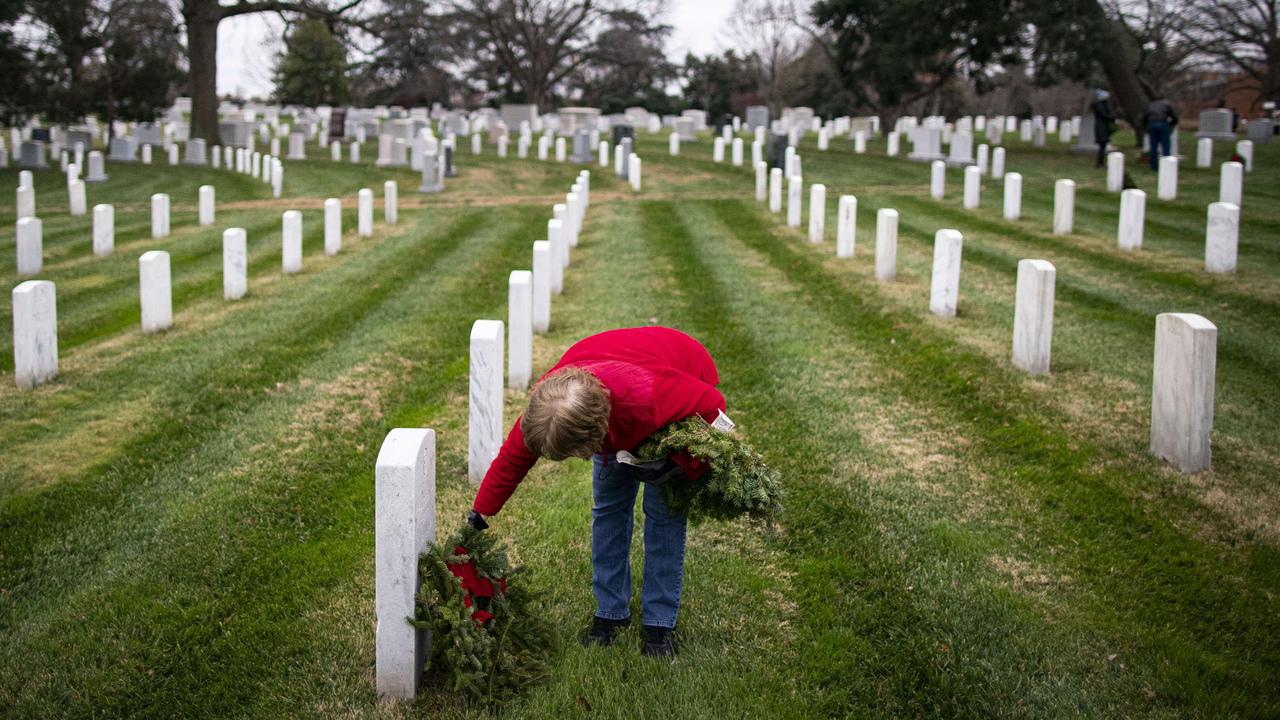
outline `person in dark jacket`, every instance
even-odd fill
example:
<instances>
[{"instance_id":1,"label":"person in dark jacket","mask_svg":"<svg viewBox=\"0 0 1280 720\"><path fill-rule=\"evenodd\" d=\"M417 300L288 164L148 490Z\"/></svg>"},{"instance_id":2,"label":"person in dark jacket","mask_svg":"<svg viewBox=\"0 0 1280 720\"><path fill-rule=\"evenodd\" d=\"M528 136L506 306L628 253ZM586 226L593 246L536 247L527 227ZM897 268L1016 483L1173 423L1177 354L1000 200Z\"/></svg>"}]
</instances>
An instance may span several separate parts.
<instances>
[{"instance_id":1,"label":"person in dark jacket","mask_svg":"<svg viewBox=\"0 0 1280 720\"><path fill-rule=\"evenodd\" d=\"M1115 115L1109 103L1109 92L1099 88L1096 92L1096 98L1091 107L1094 114L1094 135L1098 148L1096 162L1096 167L1103 167L1115 121Z\"/></svg>"},{"instance_id":2,"label":"person in dark jacket","mask_svg":"<svg viewBox=\"0 0 1280 720\"><path fill-rule=\"evenodd\" d=\"M671 328L645 327L609 331L585 338L572 346L532 390L527 410L516 422L478 489L468 521L476 529L488 527L485 519L498 513L539 459L559 460L574 457L593 459L592 585L598 606L590 629L583 638L584 645L607 646L630 621L632 520L637 490L644 484L644 573L641 600L644 655L669 658L675 654L673 633L681 597L687 516L670 512L658 487L665 481L679 482L699 478L709 466L685 453L674 453L659 468L639 467L625 460L643 440L669 423L697 415L712 424L721 420L726 400L717 388L718 370L707 349L691 337Z\"/></svg>"},{"instance_id":3,"label":"person in dark jacket","mask_svg":"<svg viewBox=\"0 0 1280 720\"><path fill-rule=\"evenodd\" d=\"M1149 143L1148 147L1150 166L1153 171L1158 170L1159 158L1171 154L1171 135L1178 122L1178 118L1172 104L1162 96L1150 102L1144 115Z\"/></svg>"}]
</instances>

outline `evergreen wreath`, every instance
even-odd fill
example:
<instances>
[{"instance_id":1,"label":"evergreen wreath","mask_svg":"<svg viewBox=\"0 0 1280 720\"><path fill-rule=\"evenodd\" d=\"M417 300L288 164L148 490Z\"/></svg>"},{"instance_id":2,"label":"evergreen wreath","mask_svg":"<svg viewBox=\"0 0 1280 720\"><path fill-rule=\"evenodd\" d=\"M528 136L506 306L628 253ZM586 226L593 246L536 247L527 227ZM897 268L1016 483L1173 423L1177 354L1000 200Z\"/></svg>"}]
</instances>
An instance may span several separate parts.
<instances>
[{"instance_id":1,"label":"evergreen wreath","mask_svg":"<svg viewBox=\"0 0 1280 720\"><path fill-rule=\"evenodd\" d=\"M493 535L466 525L447 541L434 543L419 559L421 586L416 597L416 618L409 623L432 634L427 670L450 691L462 695L467 701L491 707L503 705L524 689L547 678L550 657L557 649L557 638L537 595L510 581L522 570L511 565L504 548Z\"/></svg>"},{"instance_id":2,"label":"evergreen wreath","mask_svg":"<svg viewBox=\"0 0 1280 720\"><path fill-rule=\"evenodd\" d=\"M661 485L664 500L672 511L678 513L687 512L691 520L714 519L730 519L743 515L759 519L770 520L780 512L783 489L779 473L768 466L755 450L738 436L715 429L699 416L695 415L661 428L641 443L635 454L639 461L650 462L666 459L672 452L683 452L708 463L709 469L695 481L678 480Z\"/></svg>"}]
</instances>

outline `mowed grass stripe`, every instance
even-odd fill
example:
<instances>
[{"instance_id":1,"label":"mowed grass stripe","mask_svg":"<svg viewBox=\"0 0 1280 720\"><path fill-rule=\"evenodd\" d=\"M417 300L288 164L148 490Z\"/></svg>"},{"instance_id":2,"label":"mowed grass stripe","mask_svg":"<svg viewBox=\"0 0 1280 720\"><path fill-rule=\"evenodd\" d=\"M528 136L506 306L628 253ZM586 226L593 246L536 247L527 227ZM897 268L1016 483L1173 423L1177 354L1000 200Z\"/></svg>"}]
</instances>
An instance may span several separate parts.
<instances>
[{"instance_id":1,"label":"mowed grass stripe","mask_svg":"<svg viewBox=\"0 0 1280 720\"><path fill-rule=\"evenodd\" d=\"M1038 511L1024 519L1041 534L1037 546L1061 548L1060 561L1077 578L1092 583L1107 605L1095 608L1100 626L1132 642L1137 659L1161 671L1157 694L1171 702L1225 708L1249 715L1258 711L1257 698L1267 696L1268 669L1278 657L1276 645L1260 641L1272 621L1280 563L1272 547L1250 546L1233 555L1187 536L1146 502L1130 497L1134 483L1159 495L1149 459L1135 457L1132 463L1094 468L1102 451L1065 433L1054 410L1022 390L1016 378L907 313L886 311L877 304L875 287L868 279L851 279L857 291L848 289L820 267L810 251L772 237L758 214L745 211L740 201L712 202L721 221L748 247L760 253L800 289L813 311L823 313L852 339L885 354L885 362L902 373L904 394L947 409L995 473L1036 490L1041 497Z\"/></svg>"},{"instance_id":2,"label":"mowed grass stripe","mask_svg":"<svg viewBox=\"0 0 1280 720\"><path fill-rule=\"evenodd\" d=\"M940 483L962 489L946 472L924 478L879 453L870 453L858 435L855 406L878 402L872 389L850 396L850 385L877 387L863 379L841 384L841 372L892 375L892 368L867 367L866 350L839 337L824 317L791 300L798 290L776 279L765 279L777 269L752 270L736 260L741 251L725 238L736 237L707 206L686 204L679 212L688 242L676 232L674 242L702 257L680 263L702 278L700 296L719 299L698 312L714 337L726 324L716 310L744 320L732 325L751 337L739 344L765 355L753 361L740 357L728 368L761 367L769 369L750 404L759 406L748 416L753 440L766 447L778 443L772 456L783 465L792 491L788 504L786 548L798 570L796 596L801 608L801 691L816 704L805 711L812 715L915 714L986 717L1008 713L1056 716L1066 708L1123 706L1143 697L1134 682L1096 672L1106 650L1031 613L1025 598L1016 597L986 575L987 556L1001 548L976 532L961 510L909 488ZM897 468L876 467L875 490L853 468L884 463ZM819 365L830 368L813 379L797 368ZM815 347L807 340L824 331L828 340ZM1010 695L1022 698L1016 709L1004 705ZM897 411L913 418L922 409Z\"/></svg>"},{"instance_id":3,"label":"mowed grass stripe","mask_svg":"<svg viewBox=\"0 0 1280 720\"><path fill-rule=\"evenodd\" d=\"M563 647L550 681L509 709L505 716L519 718L569 717L582 711L580 697L592 707L592 717L625 718L659 716L802 717L793 700L793 660L790 565L757 528L738 523L690 527L680 622L681 658L672 666L638 657L643 513L637 506L632 547L633 627L609 650L580 648L579 636L596 608L590 592L590 466L583 462L540 463L493 524L494 530L512 538L514 549L528 566L522 580L548 595L547 611L559 630ZM553 302L552 332L535 340L535 372L545 371L568 346L587 335L609 329L659 323L681 325L680 309L689 290L675 280L668 259L647 241L647 216L636 202L595 203L589 212L586 231L566 277L565 292ZM509 394L508 421L524 408L526 393ZM417 715L452 717L452 713L419 709ZM462 493L465 502L468 507L475 490Z\"/></svg>"},{"instance_id":4,"label":"mowed grass stripe","mask_svg":"<svg viewBox=\"0 0 1280 720\"><path fill-rule=\"evenodd\" d=\"M110 518L118 504L129 505L137 492L148 493L144 477L198 447L208 433L216 432L267 399L265 391L296 378L302 363L323 353L356 322L397 289L397 284L456 252L488 223L483 214L466 214L436 242L426 242L408 235L375 247L358 263L349 264L330 278L294 287L299 294L283 293L242 310L244 315L205 332L147 338L152 343L141 356L133 358L132 371L102 381L102 388L118 382L136 395L152 397L152 417L146 432L126 438L107 462L72 480L28 493L20 487L7 489L0 503L0 543L7 549L0 563L4 586L16 592L29 583L40 584L77 570L79 564L91 565L99 543L89 543L71 528L84 525L86 517ZM68 543L90 555L61 556ZM344 287L338 294L326 280ZM0 623L7 624L8 612L0 615Z\"/></svg>"},{"instance_id":5,"label":"mowed grass stripe","mask_svg":"<svg viewBox=\"0 0 1280 720\"><path fill-rule=\"evenodd\" d=\"M280 656L302 651L297 623L324 584L346 576L335 564L367 560L372 499L368 470L384 428L374 415L354 428L336 427L338 437L317 436L302 455L289 453L290 434L316 432L288 422L291 403L277 400L219 431L195 456L173 461L195 466L208 483L251 486L218 498L213 506L199 501L201 522L156 569L170 602L149 602L144 599L153 580L146 577L112 582L121 608L135 608L141 623L151 614L158 633L173 635L176 642L195 642L198 653L167 655L168 644L155 638L130 649L152 663L161 681L138 680L138 693L157 711L178 701L199 708L198 700L231 710L252 696L246 681L258 681L288 665ZM513 243L488 241L484 252L463 252L441 268L453 279L441 284L428 266L406 283L391 282L396 292L358 320L344 339L300 370L305 380L326 364L356 362L332 382L365 373L364 366L395 350L418 349L410 371L395 363L395 384L416 385L413 392L437 395L448 381L465 383L465 376L440 374L434 369L466 354L466 314L492 307L497 291L481 292L460 267L504 259ZM217 627L184 626L183 611L192 591L220 587L200 605L200 618L224 615ZM167 544L165 526L187 527L196 517L178 507L154 529L152 542ZM266 444L277 452L220 453L214 448L230 443L239 450L255 435L277 440ZM157 554L146 542L125 549L134 564ZM450 311L431 323L413 323L411 309ZM112 696L127 697L113 672L100 679ZM120 639L107 633L84 647L110 646ZM257 537L269 528L288 542L277 548L269 538ZM350 410L334 406L329 422L343 422ZM368 388L375 396L400 392L394 386ZM120 714L133 714L140 707L131 700L119 706ZM156 469L163 478L181 474L177 467ZM340 401L359 404L359 397L338 392ZM243 517L261 519L247 529L238 521ZM208 676L211 667L221 668L215 677ZM82 593L78 605L92 601ZM262 658L264 644L273 652Z\"/></svg>"},{"instance_id":6,"label":"mowed grass stripe","mask_svg":"<svg viewBox=\"0 0 1280 720\"><path fill-rule=\"evenodd\" d=\"M376 226L375 237L346 244L344 252L333 258L321 258L318 247L312 247L310 266L296 276L283 276L279 271L277 242L257 242L253 263L260 271L251 273L248 298L229 303L221 299L221 261L213 263L217 277L194 276L184 295L191 299L188 307L175 307L175 325L167 332L154 336L142 335L137 328L137 289L128 289L116 325L97 325L81 316L94 311L95 303L84 303L68 308L60 302L60 324L81 328L86 333L107 336L113 328L118 332L106 342L90 345L83 341L66 348L60 336L60 378L34 393L21 391L7 385L0 387L0 397L13 400L0 410L0 421L9 425L0 438L0 451L12 453L16 458L11 465L0 469L0 488L21 487L4 482L5 475L49 476L49 471L29 468L30 461L41 463L49 451L67 449L57 444L59 435L78 432L85 418L109 418L114 411L126 414L142 400L149 405L156 402L157 388L140 382L149 374L169 380L160 384L178 385L177 395L184 398L207 373L223 373L228 358L240 365L257 356L242 349L257 339L250 332L238 333L236 322L254 323L260 316L260 300L275 302L278 294L293 288L310 288L318 275L357 282L369 262L380 268L388 251L403 251L398 242L382 248L387 234L397 232L386 226ZM174 348L192 346L190 334L203 332L212 325L217 328L219 352L175 353ZM53 428L39 419L54 413L68 420ZM18 452L21 443L46 442L46 448L21 448L32 452ZM112 442L120 445L130 438L111 428ZM120 425L133 434L140 432L139 426ZM453 230L466 234L468 226L459 223ZM226 391L210 382L211 394ZM86 394L98 399L97 403L82 402ZM471 216L466 222L478 223L482 220ZM179 365L185 374L174 376ZM204 293L196 294L201 286L208 287ZM433 234L423 239L433 243ZM41 478L45 483L58 478Z\"/></svg>"},{"instance_id":7,"label":"mowed grass stripe","mask_svg":"<svg viewBox=\"0 0 1280 720\"><path fill-rule=\"evenodd\" d=\"M1148 444L1153 316L1162 309L1142 292L1111 281L1111 276L1068 261L1058 263L1052 376L1030 384L1072 422L1074 432L1122 457L1140 451ZM1262 541L1275 542L1276 534L1270 524L1278 498L1270 478L1276 457L1269 449L1276 429L1270 420L1280 402L1280 394L1253 358L1271 356L1265 335L1241 327L1242 312L1214 314L1223 335L1231 333L1237 340L1220 349L1215 428L1215 474L1207 481L1164 472L1161 495L1164 502L1174 502L1170 495L1192 495L1197 505L1183 508L1201 524L1208 523L1229 543ZM1002 239L984 233L967 235L961 285L960 323L933 318L930 322L950 325L960 343L985 355L992 363L1009 369L1017 261ZM877 290L899 310L920 315L927 304L933 233L942 221L914 211L899 216L898 278L891 284L877 284ZM816 250L825 269L837 276L871 276L874 248L863 251L853 261L834 258L828 245ZM787 238L804 242L798 233L788 230ZM844 285L857 293L854 282L845 281Z\"/></svg>"},{"instance_id":8,"label":"mowed grass stripe","mask_svg":"<svg viewBox=\"0 0 1280 720\"><path fill-rule=\"evenodd\" d=\"M1251 387L1246 394L1260 404L1280 406L1280 399L1265 391L1260 398L1256 388L1268 388L1267 378L1280 371L1280 359L1269 339L1270 329L1264 313L1256 313L1258 300L1250 304L1238 298L1231 299L1216 288L1176 289L1137 287L1127 292L1117 287L1099 287L1098 281L1114 277L1114 272L1093 276L1092 268L1061 262L1052 252L1045 255L1059 266L1055 289L1056 300L1070 303L1095 315L1098 321L1122 326L1130 337L1129 347L1150 345L1154 337L1154 318L1160 311L1202 312L1219 326L1219 367L1229 370L1221 389L1230 392ZM973 291L964 284L964 274L975 267L1007 278L1008 299L1012 301L1015 292L1017 263L1031 254L1015 254L1018 235L1002 233L999 227L981 227L979 232L970 232L965 218L923 204L899 213L900 245L913 242L927 258L932 251L933 231L941 227L960 227L965 237L961 286L961 311L963 315L965 296L972 297ZM1012 302L1007 318L1012 321Z\"/></svg>"},{"instance_id":9,"label":"mowed grass stripe","mask_svg":"<svg viewBox=\"0 0 1280 720\"><path fill-rule=\"evenodd\" d=\"M1033 229L979 212L967 211L953 205L922 198L903 198L895 201L904 216L936 218L941 227L955 227L966 235L979 233L990 238L997 238L1011 245L1056 258L1069 258L1087 263L1090 268L1114 278L1121 278L1148 293L1156 293L1172 302L1202 301L1206 304L1228 304L1240 308L1250 307L1264 312L1273 311L1280 312L1280 304L1240 289L1243 284L1268 271L1246 267L1246 278L1214 276L1203 271L1203 261L1194 264L1180 263L1170 265L1166 251L1147 249L1123 253L1114 247L1114 231L1107 241L1112 246L1104 249L1091 247L1097 237L1051 235L1046 229Z\"/></svg>"}]
</instances>

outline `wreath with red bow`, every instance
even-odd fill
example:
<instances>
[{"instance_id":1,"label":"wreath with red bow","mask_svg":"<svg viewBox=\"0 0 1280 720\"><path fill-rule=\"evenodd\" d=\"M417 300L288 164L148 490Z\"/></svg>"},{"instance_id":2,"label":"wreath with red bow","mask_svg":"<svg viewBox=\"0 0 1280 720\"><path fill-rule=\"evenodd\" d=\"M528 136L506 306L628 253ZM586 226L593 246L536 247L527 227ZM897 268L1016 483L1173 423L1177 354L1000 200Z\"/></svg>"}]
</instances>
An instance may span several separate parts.
<instances>
[{"instance_id":1,"label":"wreath with red bow","mask_svg":"<svg viewBox=\"0 0 1280 720\"><path fill-rule=\"evenodd\" d=\"M408 622L431 633L431 651L427 668L430 678L471 702L492 706L504 704L526 687L546 679L549 661L557 647L557 639L539 597L516 582L521 569L511 565L505 549L492 534L465 526L446 542L435 543L420 557L419 570L422 583L417 595L416 616Z\"/></svg>"}]
</instances>

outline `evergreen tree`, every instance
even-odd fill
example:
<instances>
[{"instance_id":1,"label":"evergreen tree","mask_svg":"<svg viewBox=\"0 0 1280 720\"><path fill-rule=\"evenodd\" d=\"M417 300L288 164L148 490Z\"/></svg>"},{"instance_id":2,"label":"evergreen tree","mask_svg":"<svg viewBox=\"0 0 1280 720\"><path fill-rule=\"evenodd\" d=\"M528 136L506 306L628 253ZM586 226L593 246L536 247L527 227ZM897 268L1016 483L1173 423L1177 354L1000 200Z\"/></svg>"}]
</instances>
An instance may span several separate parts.
<instances>
[{"instance_id":1,"label":"evergreen tree","mask_svg":"<svg viewBox=\"0 0 1280 720\"><path fill-rule=\"evenodd\" d=\"M350 90L346 48L323 21L318 19L307 19L296 23L286 35L284 52L280 55L275 74L276 98L280 103L305 105L312 107L323 104L338 105L350 102Z\"/></svg>"}]
</instances>

